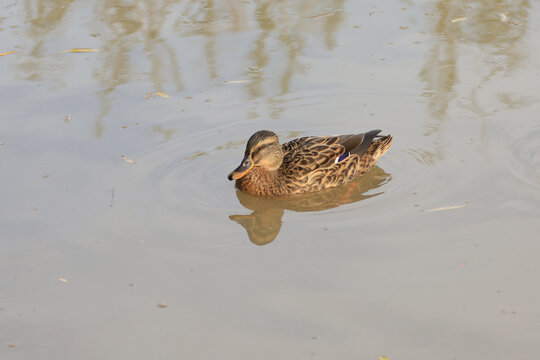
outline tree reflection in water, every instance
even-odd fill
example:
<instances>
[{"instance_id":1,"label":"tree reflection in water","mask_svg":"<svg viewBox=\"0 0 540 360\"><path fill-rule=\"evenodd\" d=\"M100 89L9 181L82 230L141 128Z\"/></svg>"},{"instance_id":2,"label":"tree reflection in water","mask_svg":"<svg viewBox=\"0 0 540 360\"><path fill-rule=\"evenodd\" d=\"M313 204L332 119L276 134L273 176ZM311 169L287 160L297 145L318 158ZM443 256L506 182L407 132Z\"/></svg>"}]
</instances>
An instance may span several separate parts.
<instances>
[{"instance_id":1,"label":"tree reflection in water","mask_svg":"<svg viewBox=\"0 0 540 360\"><path fill-rule=\"evenodd\" d=\"M143 79L153 91L180 92L196 88L202 83L230 77L230 66L239 64L250 81L243 86L251 100L262 97L271 109L271 117L280 117L279 96L288 93L295 75L303 73L306 66L300 60L307 45L307 36L331 50L336 46L336 33L343 21L342 8L347 0L244 1L182 0L152 1L148 0L97 0L87 9L89 3L70 0L29 0L24 2L26 22L30 24L25 36L30 42L25 58L19 65L27 80L36 81L47 79L62 80L70 61L58 55L53 57L43 51L53 41L57 41L58 34L75 33L80 39L71 47L85 47L91 34L90 43L101 50L99 65L95 66L93 74L99 88L96 93L101 102L94 127L94 136L100 139L106 128L105 120L115 103L115 94L120 86ZM80 23L67 20L67 15L79 12L94 11L93 16L79 29ZM318 18L313 17L325 12L331 15ZM198 58L198 62L186 64ZM246 32L246 36L235 36ZM67 44L74 40L69 38Z\"/></svg>"},{"instance_id":2,"label":"tree reflection in water","mask_svg":"<svg viewBox=\"0 0 540 360\"><path fill-rule=\"evenodd\" d=\"M486 109L491 103L483 104L478 96L487 83L495 78L497 74L509 75L516 69L522 59L521 42L527 32L528 27L525 21L531 8L530 0L513 1L507 0L502 1L480 0L473 1L457 0L455 1L438 1L431 5L431 11L426 14L432 19L425 34L431 35L430 46L425 62L420 70L419 77L425 84L423 95L427 100L427 105L431 118L425 125L425 135L433 135L434 150L430 152L424 151L418 154L413 154L420 162L424 162L423 158L428 158L433 162L442 160L444 154L441 144L441 128L450 106L454 103L475 113L481 118L489 115L491 109ZM518 102L523 99L509 96ZM504 100L499 98L494 101Z\"/></svg>"}]
</instances>

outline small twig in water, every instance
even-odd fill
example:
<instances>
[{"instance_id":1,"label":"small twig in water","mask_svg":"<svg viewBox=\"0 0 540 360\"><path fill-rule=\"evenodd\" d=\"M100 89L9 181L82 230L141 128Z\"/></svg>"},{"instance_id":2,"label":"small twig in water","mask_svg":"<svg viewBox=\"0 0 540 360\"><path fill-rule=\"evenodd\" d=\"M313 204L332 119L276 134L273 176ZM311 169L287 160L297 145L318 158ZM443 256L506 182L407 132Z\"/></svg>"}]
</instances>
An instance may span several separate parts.
<instances>
[{"instance_id":1,"label":"small twig in water","mask_svg":"<svg viewBox=\"0 0 540 360\"><path fill-rule=\"evenodd\" d=\"M454 206L443 207L426 210L423 211L426 212L433 212L438 211L451 210L465 207L466 206L470 203L468 201L463 204Z\"/></svg>"},{"instance_id":2,"label":"small twig in water","mask_svg":"<svg viewBox=\"0 0 540 360\"><path fill-rule=\"evenodd\" d=\"M111 190L111 196L110 207L113 207L114 198L115 196L115 191L113 187Z\"/></svg>"}]
</instances>

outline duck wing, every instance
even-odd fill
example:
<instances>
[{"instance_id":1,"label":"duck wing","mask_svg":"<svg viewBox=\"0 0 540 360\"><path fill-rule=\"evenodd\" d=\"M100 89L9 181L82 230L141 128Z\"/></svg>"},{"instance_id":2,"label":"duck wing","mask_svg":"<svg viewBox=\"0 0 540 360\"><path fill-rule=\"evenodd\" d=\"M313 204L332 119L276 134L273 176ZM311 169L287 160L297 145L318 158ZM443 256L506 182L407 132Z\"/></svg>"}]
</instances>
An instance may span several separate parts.
<instances>
[{"instance_id":1,"label":"duck wing","mask_svg":"<svg viewBox=\"0 0 540 360\"><path fill-rule=\"evenodd\" d=\"M302 146L307 142L308 142L314 138L316 137L308 136L310 137L304 137L295 139L283 144L282 145L282 149L285 154L286 154L295 150Z\"/></svg>"},{"instance_id":2,"label":"duck wing","mask_svg":"<svg viewBox=\"0 0 540 360\"><path fill-rule=\"evenodd\" d=\"M369 150L381 130L373 130L366 133L325 137L306 137L293 140L283 145L285 155L280 170L289 185L295 190L290 193L298 193L323 190L341 185L350 181L361 171L361 159Z\"/></svg>"},{"instance_id":3,"label":"duck wing","mask_svg":"<svg viewBox=\"0 0 540 360\"><path fill-rule=\"evenodd\" d=\"M382 130L373 130L365 133L344 135L325 137L304 137L296 139L282 145L283 150L285 154L284 159L284 163L290 167L300 167L301 173L307 173L316 169L330 165L343 160L351 154L355 154L361 157L373 142L373 140Z\"/></svg>"},{"instance_id":4,"label":"duck wing","mask_svg":"<svg viewBox=\"0 0 540 360\"><path fill-rule=\"evenodd\" d=\"M361 157L366 151L372 143L374 138L382 131L380 130L373 130L368 132L359 134L349 135L341 135L340 137L339 144L345 147L345 151L351 154L355 154Z\"/></svg>"},{"instance_id":5,"label":"duck wing","mask_svg":"<svg viewBox=\"0 0 540 360\"><path fill-rule=\"evenodd\" d=\"M282 168L286 171L287 174L293 175L297 178L306 175L315 170L322 167L326 167L332 165L339 156L345 153L346 148L340 144L341 135L331 137L309 137L297 139L283 145L285 152Z\"/></svg>"}]
</instances>

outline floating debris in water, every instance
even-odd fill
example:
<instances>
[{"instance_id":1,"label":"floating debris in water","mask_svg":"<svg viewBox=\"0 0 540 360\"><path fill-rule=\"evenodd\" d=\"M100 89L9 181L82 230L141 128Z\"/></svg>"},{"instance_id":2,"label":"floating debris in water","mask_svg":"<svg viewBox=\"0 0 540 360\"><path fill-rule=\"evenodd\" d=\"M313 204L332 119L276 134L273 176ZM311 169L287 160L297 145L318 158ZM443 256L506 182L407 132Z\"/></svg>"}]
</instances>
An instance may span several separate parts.
<instances>
[{"instance_id":1,"label":"floating debris in water","mask_svg":"<svg viewBox=\"0 0 540 360\"><path fill-rule=\"evenodd\" d=\"M498 13L501 22L506 23L508 21L507 16L503 13Z\"/></svg>"},{"instance_id":2,"label":"floating debris in water","mask_svg":"<svg viewBox=\"0 0 540 360\"><path fill-rule=\"evenodd\" d=\"M325 17L334 15L336 13L334 12L325 12L327 13L317 14L319 15L315 15L308 17L311 19L317 19Z\"/></svg>"},{"instance_id":3,"label":"floating debris in water","mask_svg":"<svg viewBox=\"0 0 540 360\"><path fill-rule=\"evenodd\" d=\"M3 56L15 53L17 51L15 50L11 50L13 51L3 52L5 53L0 53L0 56Z\"/></svg>"},{"instance_id":4,"label":"floating debris in water","mask_svg":"<svg viewBox=\"0 0 540 360\"><path fill-rule=\"evenodd\" d=\"M61 52L76 53L87 53L96 52L100 52L102 51L98 49L86 48L75 48L71 49L61 50Z\"/></svg>"},{"instance_id":5,"label":"floating debris in water","mask_svg":"<svg viewBox=\"0 0 540 360\"><path fill-rule=\"evenodd\" d=\"M158 305L159 308L167 308L168 306L168 304L164 302L160 302Z\"/></svg>"},{"instance_id":6,"label":"floating debris in water","mask_svg":"<svg viewBox=\"0 0 540 360\"><path fill-rule=\"evenodd\" d=\"M246 83L250 81L251 80L228 80L230 81L226 81L222 82L225 84L237 84Z\"/></svg>"},{"instance_id":7,"label":"floating debris in water","mask_svg":"<svg viewBox=\"0 0 540 360\"><path fill-rule=\"evenodd\" d=\"M456 18L451 20L451 23L455 23L467 20L471 17L459 17L461 18Z\"/></svg>"},{"instance_id":8,"label":"floating debris in water","mask_svg":"<svg viewBox=\"0 0 540 360\"><path fill-rule=\"evenodd\" d=\"M172 99L170 98L172 97L167 94L162 92L154 92L153 95L169 99Z\"/></svg>"},{"instance_id":9,"label":"floating debris in water","mask_svg":"<svg viewBox=\"0 0 540 360\"><path fill-rule=\"evenodd\" d=\"M134 164L137 163L133 160L129 158L124 155L121 155L122 159L125 159L123 160L130 164Z\"/></svg>"},{"instance_id":10,"label":"floating debris in water","mask_svg":"<svg viewBox=\"0 0 540 360\"><path fill-rule=\"evenodd\" d=\"M163 136L165 140L169 140L173 137L177 130L177 129L172 128L168 129L164 127L159 125L154 125L156 126L152 126L152 130L157 133Z\"/></svg>"},{"instance_id":11,"label":"floating debris in water","mask_svg":"<svg viewBox=\"0 0 540 360\"><path fill-rule=\"evenodd\" d=\"M426 212L433 212L440 211L451 210L465 207L466 206L470 203L468 201L463 204L454 206L443 207L426 210L423 211Z\"/></svg>"},{"instance_id":12,"label":"floating debris in water","mask_svg":"<svg viewBox=\"0 0 540 360\"><path fill-rule=\"evenodd\" d=\"M399 28L402 30L406 30L410 28L407 26L400 26Z\"/></svg>"},{"instance_id":13,"label":"floating debris in water","mask_svg":"<svg viewBox=\"0 0 540 360\"><path fill-rule=\"evenodd\" d=\"M442 65L437 68L439 69L444 69L449 68L455 66L452 64L444 64L446 65Z\"/></svg>"},{"instance_id":14,"label":"floating debris in water","mask_svg":"<svg viewBox=\"0 0 540 360\"><path fill-rule=\"evenodd\" d=\"M379 360L389 360L388 356L380 356Z\"/></svg>"},{"instance_id":15,"label":"floating debris in water","mask_svg":"<svg viewBox=\"0 0 540 360\"><path fill-rule=\"evenodd\" d=\"M13 348L17 345L13 343L11 343L7 345L11 348Z\"/></svg>"},{"instance_id":16,"label":"floating debris in water","mask_svg":"<svg viewBox=\"0 0 540 360\"><path fill-rule=\"evenodd\" d=\"M115 196L115 191L113 187L111 190L111 198L109 207L113 207L113 204Z\"/></svg>"},{"instance_id":17,"label":"floating debris in water","mask_svg":"<svg viewBox=\"0 0 540 360\"><path fill-rule=\"evenodd\" d=\"M145 97L146 99L150 99L151 97L155 95L156 96L162 97L164 98L171 99L171 96L163 92L148 92Z\"/></svg>"},{"instance_id":18,"label":"floating debris in water","mask_svg":"<svg viewBox=\"0 0 540 360\"><path fill-rule=\"evenodd\" d=\"M208 155L208 153L203 151L198 151L182 159L183 160L187 160L189 161L194 160L200 157L202 157Z\"/></svg>"},{"instance_id":19,"label":"floating debris in water","mask_svg":"<svg viewBox=\"0 0 540 360\"><path fill-rule=\"evenodd\" d=\"M58 278L59 281L62 282L66 283L69 282L67 279L63 278Z\"/></svg>"},{"instance_id":20,"label":"floating debris in water","mask_svg":"<svg viewBox=\"0 0 540 360\"><path fill-rule=\"evenodd\" d=\"M67 115L64 121L66 123L67 123L71 122L72 118L69 114L68 117Z\"/></svg>"}]
</instances>

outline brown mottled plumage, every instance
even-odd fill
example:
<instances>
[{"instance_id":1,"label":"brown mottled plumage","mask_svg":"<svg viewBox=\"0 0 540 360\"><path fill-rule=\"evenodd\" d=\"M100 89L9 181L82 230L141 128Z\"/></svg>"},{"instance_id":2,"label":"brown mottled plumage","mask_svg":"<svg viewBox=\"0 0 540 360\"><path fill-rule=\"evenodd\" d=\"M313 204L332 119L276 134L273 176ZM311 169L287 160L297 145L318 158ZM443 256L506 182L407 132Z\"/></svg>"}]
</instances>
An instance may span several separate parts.
<instances>
[{"instance_id":1,"label":"brown mottled plumage","mask_svg":"<svg viewBox=\"0 0 540 360\"><path fill-rule=\"evenodd\" d=\"M263 130L257 132L248 140L244 158L240 166L228 175L230 180L236 180L236 186L241 190L253 195L264 196L276 196L291 195L318 191L339 186L349 182L355 177L363 174L391 147L393 139L391 135L383 136L377 134L382 130L375 130L362 134L333 136L327 137L306 137L295 139L280 146L276 133L269 131Z\"/></svg>"}]
</instances>

